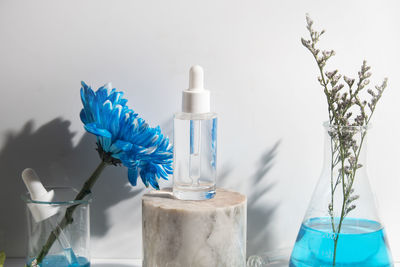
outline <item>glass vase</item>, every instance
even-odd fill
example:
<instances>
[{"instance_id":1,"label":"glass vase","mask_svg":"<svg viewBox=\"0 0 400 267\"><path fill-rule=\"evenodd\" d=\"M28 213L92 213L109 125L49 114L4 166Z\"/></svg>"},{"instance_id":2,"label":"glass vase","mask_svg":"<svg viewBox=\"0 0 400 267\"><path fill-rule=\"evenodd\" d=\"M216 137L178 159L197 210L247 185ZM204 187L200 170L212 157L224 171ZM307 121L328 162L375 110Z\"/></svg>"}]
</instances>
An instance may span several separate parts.
<instances>
[{"instance_id":1,"label":"glass vase","mask_svg":"<svg viewBox=\"0 0 400 267\"><path fill-rule=\"evenodd\" d=\"M333 126L325 123L325 153L323 170L300 228L290 259L290 266L302 267L307 266L372 266L394 266L383 226L378 216L375 198L366 173L366 145L368 128L364 126Z\"/></svg>"},{"instance_id":2,"label":"glass vase","mask_svg":"<svg viewBox=\"0 0 400 267\"><path fill-rule=\"evenodd\" d=\"M88 195L84 200L73 200L78 193L75 189L66 187L64 188L59 187L57 188L47 188L47 190L54 190L54 199L50 202L36 201L31 199L29 193L23 196L23 199L26 204L26 208L28 231L28 240L26 266L54 267L86 267L90 266L90 217L89 208L92 196ZM44 214L49 215L44 218L38 218L36 210L40 210ZM41 254L44 256L40 263L37 262ZM45 247L49 248L48 253L43 253ZM72 216L66 216L67 213Z\"/></svg>"}]
</instances>

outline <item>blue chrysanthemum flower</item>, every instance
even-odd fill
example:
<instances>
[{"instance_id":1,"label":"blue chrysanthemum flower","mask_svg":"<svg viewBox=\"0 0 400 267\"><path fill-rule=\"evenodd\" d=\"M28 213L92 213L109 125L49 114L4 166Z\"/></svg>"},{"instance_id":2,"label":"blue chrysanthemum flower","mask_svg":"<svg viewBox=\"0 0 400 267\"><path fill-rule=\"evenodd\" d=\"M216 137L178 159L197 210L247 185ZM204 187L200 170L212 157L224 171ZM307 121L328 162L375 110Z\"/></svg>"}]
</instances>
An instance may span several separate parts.
<instances>
[{"instance_id":1,"label":"blue chrysanthemum flower","mask_svg":"<svg viewBox=\"0 0 400 267\"><path fill-rule=\"evenodd\" d=\"M152 128L131 109L127 105L127 100L123 98L123 92L119 92L107 85L101 87L95 92L87 85L81 81L82 86L81 91L81 96L83 107L80 116L86 130L91 133L97 136L98 152L103 162L115 165L121 163L128 168L128 179L134 187L137 183L137 179L139 175L147 188L150 184L154 189L159 189L158 180L161 178L168 179L168 174L172 174L172 165L173 149L168 138L162 134L159 126Z\"/></svg>"}]
</instances>

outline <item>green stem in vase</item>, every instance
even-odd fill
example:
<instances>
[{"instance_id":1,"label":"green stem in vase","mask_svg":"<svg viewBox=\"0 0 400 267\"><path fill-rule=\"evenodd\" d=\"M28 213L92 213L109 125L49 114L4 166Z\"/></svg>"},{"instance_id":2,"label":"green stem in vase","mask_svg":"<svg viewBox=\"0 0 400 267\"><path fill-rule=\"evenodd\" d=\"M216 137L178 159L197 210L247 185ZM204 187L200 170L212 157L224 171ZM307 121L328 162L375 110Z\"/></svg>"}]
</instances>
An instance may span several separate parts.
<instances>
[{"instance_id":1,"label":"green stem in vase","mask_svg":"<svg viewBox=\"0 0 400 267\"><path fill-rule=\"evenodd\" d=\"M57 239L62 231L70 224L73 222L73 214L75 210L79 204L77 204L67 208L64 216L62 220L58 224L55 229L51 232L46 242L43 246L40 252L37 257L31 265L32 266L36 266L33 264L39 265L43 260L48 253L51 248L53 244ZM83 200L87 195L91 193L91 189L96 182L100 175L104 169L109 164L104 161L101 161L97 168L96 168L92 174L88 179L78 194L75 198L75 201L79 200Z\"/></svg>"}]
</instances>

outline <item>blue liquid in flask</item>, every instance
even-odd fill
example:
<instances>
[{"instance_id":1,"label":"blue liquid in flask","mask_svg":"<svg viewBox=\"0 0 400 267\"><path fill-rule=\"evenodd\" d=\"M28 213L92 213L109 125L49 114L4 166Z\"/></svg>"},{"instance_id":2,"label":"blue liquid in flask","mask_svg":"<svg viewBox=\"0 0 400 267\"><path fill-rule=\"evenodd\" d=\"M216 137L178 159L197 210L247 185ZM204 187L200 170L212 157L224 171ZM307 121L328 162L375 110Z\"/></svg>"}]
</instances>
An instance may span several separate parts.
<instances>
[{"instance_id":1,"label":"blue liquid in flask","mask_svg":"<svg viewBox=\"0 0 400 267\"><path fill-rule=\"evenodd\" d=\"M393 266L390 251L386 242L384 229L380 223L371 220L348 218L344 218L337 245L336 258L336 262L335 267L343 267L347 266L356 267L389 267ZM334 244L334 234L332 230L331 218L326 217L320 218L312 218L302 224L290 259L290 267L318 267L333 266ZM335 218L335 226L339 224L339 218Z\"/></svg>"}]
</instances>

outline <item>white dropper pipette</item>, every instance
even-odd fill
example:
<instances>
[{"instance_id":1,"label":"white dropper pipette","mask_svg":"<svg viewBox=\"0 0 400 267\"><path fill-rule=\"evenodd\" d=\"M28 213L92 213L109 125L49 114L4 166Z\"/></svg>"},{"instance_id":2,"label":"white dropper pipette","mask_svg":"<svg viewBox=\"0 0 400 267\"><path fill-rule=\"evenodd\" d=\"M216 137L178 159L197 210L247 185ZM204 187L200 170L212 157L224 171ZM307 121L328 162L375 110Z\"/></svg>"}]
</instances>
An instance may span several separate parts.
<instances>
[{"instance_id":1,"label":"white dropper pipette","mask_svg":"<svg viewBox=\"0 0 400 267\"><path fill-rule=\"evenodd\" d=\"M190 67L189 76L189 88L183 91L182 102L182 111L186 113L201 114L210 112L210 92L204 88L204 72L202 67L198 65ZM189 168L189 177L191 180L193 186L198 186L201 175L201 119L195 119L190 121L190 145Z\"/></svg>"}]
</instances>

